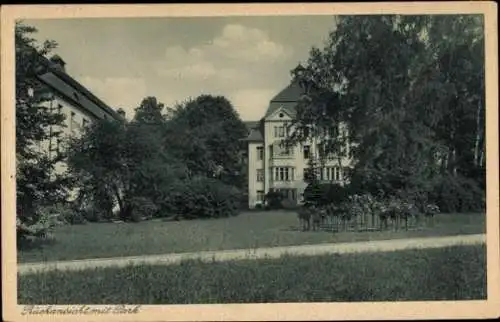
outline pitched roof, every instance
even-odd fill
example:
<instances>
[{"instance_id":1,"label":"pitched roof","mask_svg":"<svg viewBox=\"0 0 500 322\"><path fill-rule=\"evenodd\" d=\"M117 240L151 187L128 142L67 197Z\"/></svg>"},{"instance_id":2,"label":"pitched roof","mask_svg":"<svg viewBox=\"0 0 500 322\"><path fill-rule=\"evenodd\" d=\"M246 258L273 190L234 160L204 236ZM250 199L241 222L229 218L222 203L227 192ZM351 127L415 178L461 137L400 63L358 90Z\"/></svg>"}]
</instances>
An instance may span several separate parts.
<instances>
[{"instance_id":1,"label":"pitched roof","mask_svg":"<svg viewBox=\"0 0 500 322\"><path fill-rule=\"evenodd\" d=\"M245 141L258 142L262 142L264 141L262 133L259 128L255 128L250 130L250 134L248 136L245 140Z\"/></svg>"},{"instance_id":2,"label":"pitched roof","mask_svg":"<svg viewBox=\"0 0 500 322\"><path fill-rule=\"evenodd\" d=\"M253 129L259 125L259 121L245 121L243 122L247 128L248 132L249 131L252 129Z\"/></svg>"},{"instance_id":3,"label":"pitched roof","mask_svg":"<svg viewBox=\"0 0 500 322\"><path fill-rule=\"evenodd\" d=\"M304 92L303 88L300 85L297 81L292 81L289 85L275 96L271 101L272 102L297 102L298 100Z\"/></svg>"},{"instance_id":4,"label":"pitched roof","mask_svg":"<svg viewBox=\"0 0 500 322\"><path fill-rule=\"evenodd\" d=\"M293 118L296 114L296 106L298 101L304 92L303 88L299 84L298 82L292 81L289 85L280 92L271 100L268 108L265 114L265 118L269 116L276 112L281 107Z\"/></svg>"},{"instance_id":5,"label":"pitched roof","mask_svg":"<svg viewBox=\"0 0 500 322\"><path fill-rule=\"evenodd\" d=\"M244 121L244 122L247 127L248 131L248 136L241 141L259 142L263 142L264 141L263 136L263 124L262 119L258 121Z\"/></svg>"},{"instance_id":6,"label":"pitched roof","mask_svg":"<svg viewBox=\"0 0 500 322\"><path fill-rule=\"evenodd\" d=\"M44 56L41 61L45 68L42 68L38 78L66 99L83 109L101 119L106 115L118 120L123 120L122 116L93 94L86 88L66 73L54 67L52 62Z\"/></svg>"}]
</instances>

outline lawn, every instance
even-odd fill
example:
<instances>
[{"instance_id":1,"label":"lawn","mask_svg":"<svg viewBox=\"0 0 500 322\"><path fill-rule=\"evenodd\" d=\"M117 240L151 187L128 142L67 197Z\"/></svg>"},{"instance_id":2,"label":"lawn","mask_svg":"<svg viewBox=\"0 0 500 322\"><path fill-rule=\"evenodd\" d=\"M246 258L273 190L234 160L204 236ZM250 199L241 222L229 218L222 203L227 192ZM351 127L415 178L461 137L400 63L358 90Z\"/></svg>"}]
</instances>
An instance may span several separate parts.
<instances>
[{"instance_id":1,"label":"lawn","mask_svg":"<svg viewBox=\"0 0 500 322\"><path fill-rule=\"evenodd\" d=\"M435 236L485 233L485 214L441 214L436 217L433 226L411 231L347 232L334 233L325 231L315 232L303 232L297 230L298 222L297 216L294 212L276 211L274 212L247 212L235 217L221 219L181 221L177 222L147 221L139 223L95 223L60 227L55 232L55 241L36 249L18 251L18 262L33 262L128 256L212 250L222 250L248 248L359 241Z\"/></svg>"},{"instance_id":2,"label":"lawn","mask_svg":"<svg viewBox=\"0 0 500 322\"><path fill-rule=\"evenodd\" d=\"M197 304L210 303L293 302L380 301L477 300L486 298L486 246L477 246L458 246L436 249L403 251L383 253L328 255L312 257L299 257L285 256L278 259L246 260L242 261L207 263L191 260L170 266L131 266L124 268L99 268L77 272L65 272L57 271L18 276L18 304Z\"/></svg>"}]
</instances>

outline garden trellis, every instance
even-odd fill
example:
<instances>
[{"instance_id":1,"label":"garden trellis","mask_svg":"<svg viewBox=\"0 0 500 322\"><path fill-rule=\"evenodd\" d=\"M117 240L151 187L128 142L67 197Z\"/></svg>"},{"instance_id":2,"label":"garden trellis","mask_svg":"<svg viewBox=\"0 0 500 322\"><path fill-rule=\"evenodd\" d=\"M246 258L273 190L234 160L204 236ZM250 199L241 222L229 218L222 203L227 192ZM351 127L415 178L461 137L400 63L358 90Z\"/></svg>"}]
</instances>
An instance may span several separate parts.
<instances>
[{"instance_id":1,"label":"garden trellis","mask_svg":"<svg viewBox=\"0 0 500 322\"><path fill-rule=\"evenodd\" d=\"M439 211L438 207L432 204L420 204L395 197L380 199L365 193L365 195L354 195L349 197L348 200L339 205L327 204L321 208L326 209L326 216L323 221L321 227L324 230L335 232L348 231L370 231L393 230L413 230L418 229L427 224L432 224L432 217Z\"/></svg>"}]
</instances>

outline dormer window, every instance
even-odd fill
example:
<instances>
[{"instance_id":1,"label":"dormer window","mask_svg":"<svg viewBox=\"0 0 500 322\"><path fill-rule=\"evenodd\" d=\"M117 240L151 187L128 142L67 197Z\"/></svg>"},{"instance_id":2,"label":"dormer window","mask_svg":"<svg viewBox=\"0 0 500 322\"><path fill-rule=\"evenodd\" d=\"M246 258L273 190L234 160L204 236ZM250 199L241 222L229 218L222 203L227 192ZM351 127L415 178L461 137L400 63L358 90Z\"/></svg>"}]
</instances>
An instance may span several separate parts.
<instances>
[{"instance_id":1,"label":"dormer window","mask_svg":"<svg viewBox=\"0 0 500 322\"><path fill-rule=\"evenodd\" d=\"M279 113L279 117L282 118L284 117L284 113Z\"/></svg>"}]
</instances>

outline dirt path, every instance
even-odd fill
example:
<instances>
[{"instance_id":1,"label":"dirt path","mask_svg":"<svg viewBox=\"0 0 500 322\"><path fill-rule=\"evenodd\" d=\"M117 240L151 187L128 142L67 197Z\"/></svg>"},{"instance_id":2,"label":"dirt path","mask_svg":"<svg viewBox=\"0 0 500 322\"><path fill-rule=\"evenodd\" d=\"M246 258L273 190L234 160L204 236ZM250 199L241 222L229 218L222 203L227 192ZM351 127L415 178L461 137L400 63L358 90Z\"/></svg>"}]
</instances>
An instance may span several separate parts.
<instances>
[{"instance_id":1,"label":"dirt path","mask_svg":"<svg viewBox=\"0 0 500 322\"><path fill-rule=\"evenodd\" d=\"M277 258L285 254L302 255L311 256L330 253L384 252L408 249L435 248L457 245L470 245L486 243L486 237L483 233L475 235L464 235L441 237L402 239L345 243L335 243L279 247L217 251L205 251L193 253L180 253L156 255L93 259L65 261L36 263L28 263L18 264L18 273L23 274L48 270L73 270L90 269L100 267L121 267L133 264L158 264L165 265L174 264L186 259L200 259L206 261L221 261L266 258Z\"/></svg>"}]
</instances>

